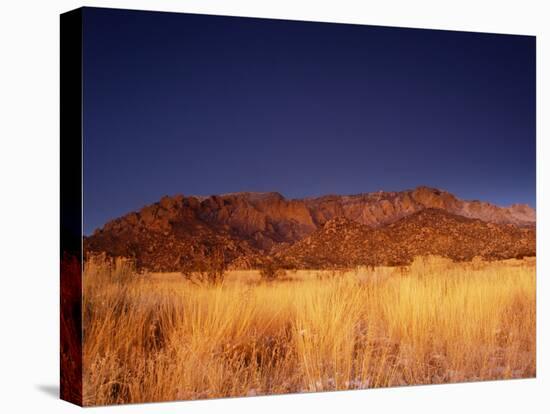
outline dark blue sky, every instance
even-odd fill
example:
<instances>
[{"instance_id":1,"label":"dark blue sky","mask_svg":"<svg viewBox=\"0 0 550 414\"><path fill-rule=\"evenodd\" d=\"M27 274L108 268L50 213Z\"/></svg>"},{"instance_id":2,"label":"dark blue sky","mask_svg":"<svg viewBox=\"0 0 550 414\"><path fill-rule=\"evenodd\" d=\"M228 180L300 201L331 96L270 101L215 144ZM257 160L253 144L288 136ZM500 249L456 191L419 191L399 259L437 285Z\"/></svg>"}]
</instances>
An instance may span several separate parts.
<instances>
[{"instance_id":1,"label":"dark blue sky","mask_svg":"<svg viewBox=\"0 0 550 414\"><path fill-rule=\"evenodd\" d=\"M385 190L399 190L425 185L446 189L465 199L480 199L503 205L520 202L535 206L535 37L240 18L86 8L84 12L84 230L86 234L113 218L172 194L210 194L239 191L278 191L290 198L336 193L346 194Z\"/></svg>"}]
</instances>

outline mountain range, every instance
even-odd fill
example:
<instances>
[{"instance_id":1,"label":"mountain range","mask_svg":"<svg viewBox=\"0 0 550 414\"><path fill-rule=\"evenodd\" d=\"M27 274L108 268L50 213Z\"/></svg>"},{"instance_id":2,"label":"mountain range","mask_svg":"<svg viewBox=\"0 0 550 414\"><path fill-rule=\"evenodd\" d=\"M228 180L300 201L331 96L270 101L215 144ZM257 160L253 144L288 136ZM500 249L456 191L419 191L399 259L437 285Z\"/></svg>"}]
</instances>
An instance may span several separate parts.
<instances>
[{"instance_id":1,"label":"mountain range","mask_svg":"<svg viewBox=\"0 0 550 414\"><path fill-rule=\"evenodd\" d=\"M222 250L227 263L234 268L246 268L255 267L268 257L275 258L288 267L303 268L322 268L334 266L375 265L395 265L408 264L415 255L436 254L458 260L468 260L476 256L492 259L497 259L535 255L535 210L528 205L518 204L507 207L500 207L487 202L462 200L448 192L423 186L398 192L378 192L353 195L328 195L314 198L288 199L275 192L260 193L245 192L206 196L164 196L160 201L111 221L84 239L85 253L105 252L109 255L134 257L139 266L155 271L177 271L187 262L207 257L215 250Z\"/></svg>"}]
</instances>

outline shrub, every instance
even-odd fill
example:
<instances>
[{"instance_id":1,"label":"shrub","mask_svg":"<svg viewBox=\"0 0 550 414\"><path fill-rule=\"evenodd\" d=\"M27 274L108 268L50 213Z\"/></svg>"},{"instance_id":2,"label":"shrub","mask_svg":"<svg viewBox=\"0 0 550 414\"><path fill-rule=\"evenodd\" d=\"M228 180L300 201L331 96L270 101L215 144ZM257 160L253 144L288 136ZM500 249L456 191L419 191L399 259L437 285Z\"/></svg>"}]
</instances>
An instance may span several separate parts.
<instances>
[{"instance_id":1,"label":"shrub","mask_svg":"<svg viewBox=\"0 0 550 414\"><path fill-rule=\"evenodd\" d=\"M186 261L181 270L182 275L193 283L200 284L211 284L215 285L223 283L227 269L227 265L223 248L220 246L216 246L209 254L190 260Z\"/></svg>"},{"instance_id":2,"label":"shrub","mask_svg":"<svg viewBox=\"0 0 550 414\"><path fill-rule=\"evenodd\" d=\"M260 275L263 280L272 281L282 277L286 275L286 271L282 267L280 262L274 259L267 259L262 265L260 269Z\"/></svg>"}]
</instances>

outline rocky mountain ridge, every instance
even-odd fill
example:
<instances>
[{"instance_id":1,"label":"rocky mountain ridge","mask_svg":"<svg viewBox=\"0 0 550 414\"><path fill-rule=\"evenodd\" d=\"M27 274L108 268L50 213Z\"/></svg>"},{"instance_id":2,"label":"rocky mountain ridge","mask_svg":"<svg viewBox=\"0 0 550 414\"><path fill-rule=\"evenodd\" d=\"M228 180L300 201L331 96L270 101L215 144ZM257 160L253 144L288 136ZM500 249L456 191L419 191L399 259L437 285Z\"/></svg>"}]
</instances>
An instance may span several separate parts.
<instances>
[{"instance_id":1,"label":"rocky mountain ridge","mask_svg":"<svg viewBox=\"0 0 550 414\"><path fill-rule=\"evenodd\" d=\"M445 191L427 187L420 187L400 192L378 192L346 196L330 195L315 198L297 199L287 199L278 193L232 193L205 197L180 195L172 197L164 197L158 202L109 222L84 240L85 252L105 252L111 255L134 256L142 266L157 270L175 270L184 262L190 259L207 255L215 248L222 248L227 261L249 266L254 263L255 258L280 252L312 235L329 223L345 220L352 226L359 225L370 231L385 228L419 212L429 209L435 209L459 218L472 219L496 225L508 225L518 229L525 227L535 227L535 211L526 205L502 207L479 201L464 201Z\"/></svg>"},{"instance_id":2,"label":"rocky mountain ridge","mask_svg":"<svg viewBox=\"0 0 550 414\"><path fill-rule=\"evenodd\" d=\"M453 214L441 209L429 208L412 214L386 226L374 228L341 217L330 220L321 228L309 236L275 253L275 257L287 268L311 268L352 267L360 265L405 265L411 263L415 256L438 255L457 261L468 261L477 256L487 260L495 260L535 255L536 245L535 229L531 227L521 227L511 224L500 224L490 223Z\"/></svg>"}]
</instances>

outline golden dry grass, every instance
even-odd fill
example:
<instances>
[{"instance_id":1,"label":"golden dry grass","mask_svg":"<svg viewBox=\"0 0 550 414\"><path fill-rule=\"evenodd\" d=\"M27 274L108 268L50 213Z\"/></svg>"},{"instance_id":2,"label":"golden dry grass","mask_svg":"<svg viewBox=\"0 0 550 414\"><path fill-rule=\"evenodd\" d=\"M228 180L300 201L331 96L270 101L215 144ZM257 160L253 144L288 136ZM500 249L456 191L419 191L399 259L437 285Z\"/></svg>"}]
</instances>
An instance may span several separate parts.
<instances>
[{"instance_id":1,"label":"golden dry grass","mask_svg":"<svg viewBox=\"0 0 550 414\"><path fill-rule=\"evenodd\" d=\"M535 377L535 259L458 264L436 258L419 258L408 269L390 268L359 269L337 275L330 272L298 271L284 281L261 283L254 272L232 272L222 286L197 286L173 275L135 275L128 263L121 261L109 269L103 264L88 262L84 277L84 404L91 405L316 391L528 377Z\"/></svg>"}]
</instances>

